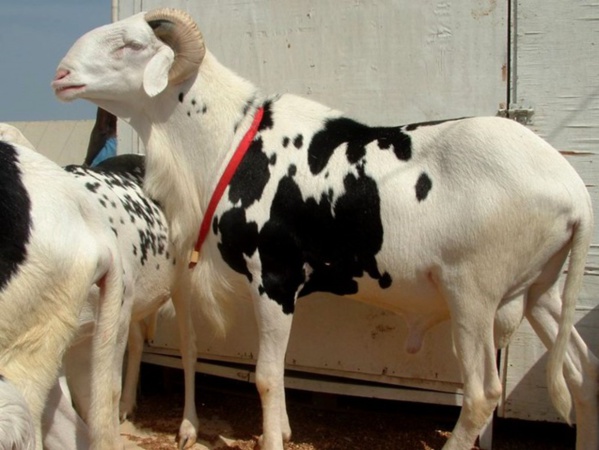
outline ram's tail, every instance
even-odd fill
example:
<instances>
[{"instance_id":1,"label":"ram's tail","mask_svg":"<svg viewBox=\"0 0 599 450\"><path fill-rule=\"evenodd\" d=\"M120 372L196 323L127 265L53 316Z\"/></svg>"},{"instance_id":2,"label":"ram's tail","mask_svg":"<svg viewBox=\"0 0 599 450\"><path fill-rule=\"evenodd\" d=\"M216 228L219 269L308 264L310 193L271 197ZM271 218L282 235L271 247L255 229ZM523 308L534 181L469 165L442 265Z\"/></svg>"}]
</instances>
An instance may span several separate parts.
<instances>
[{"instance_id":1,"label":"ram's tail","mask_svg":"<svg viewBox=\"0 0 599 450\"><path fill-rule=\"evenodd\" d=\"M550 350L547 369L547 378L549 393L557 410L569 424L572 407L572 400L564 376L564 362L567 349L574 325L576 305L583 281L587 255L592 235L593 227L592 215L589 219L581 220L574 226L572 235L570 257L562 298L562 309L556 341Z\"/></svg>"}]
</instances>

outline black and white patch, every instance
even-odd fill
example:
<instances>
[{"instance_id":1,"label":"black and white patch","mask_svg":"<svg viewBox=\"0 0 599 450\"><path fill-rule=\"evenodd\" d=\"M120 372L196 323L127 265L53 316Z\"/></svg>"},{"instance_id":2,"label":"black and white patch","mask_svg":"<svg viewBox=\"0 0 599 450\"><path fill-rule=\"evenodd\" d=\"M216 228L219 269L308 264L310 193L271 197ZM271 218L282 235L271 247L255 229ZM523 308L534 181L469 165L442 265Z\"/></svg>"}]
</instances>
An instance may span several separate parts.
<instances>
[{"instance_id":1,"label":"black and white patch","mask_svg":"<svg viewBox=\"0 0 599 450\"><path fill-rule=\"evenodd\" d=\"M105 211L114 232L121 242L125 241L129 242L131 254L139 258L140 265L146 265L151 257L152 263L157 265L174 262L173 256L169 252L168 230L166 222L158 204L146 196L142 188L144 173L144 158L139 155L123 155L106 160L96 167L92 168L74 165L66 166L65 170L81 180ZM127 233L126 239L121 239L121 233Z\"/></svg>"},{"instance_id":2,"label":"black and white patch","mask_svg":"<svg viewBox=\"0 0 599 450\"><path fill-rule=\"evenodd\" d=\"M18 153L14 147L6 142L0 141L0 227L1 231L0 236L0 291L4 288L10 280L18 271L20 265L27 259L27 251L26 247L31 235L31 201L22 180L22 173L19 167Z\"/></svg>"},{"instance_id":3,"label":"black and white patch","mask_svg":"<svg viewBox=\"0 0 599 450\"><path fill-rule=\"evenodd\" d=\"M388 289L393 283L391 275L378 267L376 257L383 245L384 231L381 215L381 196L378 181L371 173L371 159L384 154L391 163L400 167L412 159L412 142L406 127L370 127L344 117L330 118L310 135L303 132L277 136L277 117L271 101L264 104L264 118L258 133L230 183L228 197L231 206L213 220L213 233L220 235L219 249L225 261L236 271L254 279L245 261L258 251L261 268L261 291L281 305L285 313L293 313L296 298L316 291L347 295L358 293L358 279L366 275L378 281L380 289ZM432 178L423 171L413 183L413 202L418 203L425 201L432 188ZM261 226L248 216L250 208L257 208L267 216ZM272 163L273 159L284 167L276 169ZM320 190L314 191L316 185L323 185Z\"/></svg>"}]
</instances>

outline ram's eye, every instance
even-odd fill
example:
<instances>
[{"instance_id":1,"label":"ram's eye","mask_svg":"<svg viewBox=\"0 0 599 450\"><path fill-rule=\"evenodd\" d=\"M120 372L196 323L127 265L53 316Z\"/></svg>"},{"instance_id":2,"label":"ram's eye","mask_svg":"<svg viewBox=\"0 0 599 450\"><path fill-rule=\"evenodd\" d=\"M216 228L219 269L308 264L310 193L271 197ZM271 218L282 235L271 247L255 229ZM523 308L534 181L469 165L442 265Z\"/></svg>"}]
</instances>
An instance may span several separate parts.
<instances>
[{"instance_id":1,"label":"ram's eye","mask_svg":"<svg viewBox=\"0 0 599 450\"><path fill-rule=\"evenodd\" d=\"M125 44L125 47L130 49L133 50L138 51L142 49L143 49L143 44L139 43L141 42L134 41L130 41Z\"/></svg>"},{"instance_id":2,"label":"ram's eye","mask_svg":"<svg viewBox=\"0 0 599 450\"><path fill-rule=\"evenodd\" d=\"M138 52L144 49L144 45L138 41L130 40L132 41L123 41L121 40L118 46L113 51L114 56L119 59L124 57L127 54L131 52Z\"/></svg>"}]
</instances>

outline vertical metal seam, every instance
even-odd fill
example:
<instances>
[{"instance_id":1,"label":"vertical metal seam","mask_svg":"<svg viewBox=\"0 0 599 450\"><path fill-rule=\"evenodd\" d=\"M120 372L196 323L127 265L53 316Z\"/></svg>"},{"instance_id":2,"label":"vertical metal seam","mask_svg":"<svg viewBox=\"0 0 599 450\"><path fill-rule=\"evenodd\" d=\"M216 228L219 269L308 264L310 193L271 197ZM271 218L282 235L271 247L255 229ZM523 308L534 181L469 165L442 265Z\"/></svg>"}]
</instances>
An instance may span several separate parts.
<instances>
[{"instance_id":1,"label":"vertical metal seam","mask_svg":"<svg viewBox=\"0 0 599 450\"><path fill-rule=\"evenodd\" d=\"M508 0L507 21L507 80L506 91L507 109L509 110L517 99L517 17L517 4L518 0Z\"/></svg>"}]
</instances>

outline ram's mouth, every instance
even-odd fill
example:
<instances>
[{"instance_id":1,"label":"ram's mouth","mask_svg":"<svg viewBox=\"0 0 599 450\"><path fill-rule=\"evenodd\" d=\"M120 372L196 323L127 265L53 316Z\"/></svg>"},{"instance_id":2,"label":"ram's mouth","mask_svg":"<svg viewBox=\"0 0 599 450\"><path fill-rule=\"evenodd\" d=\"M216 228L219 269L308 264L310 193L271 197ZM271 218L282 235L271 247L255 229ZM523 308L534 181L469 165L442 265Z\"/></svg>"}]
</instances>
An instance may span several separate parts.
<instances>
[{"instance_id":1,"label":"ram's mouth","mask_svg":"<svg viewBox=\"0 0 599 450\"><path fill-rule=\"evenodd\" d=\"M52 83L52 87L57 97L62 100L70 100L75 98L79 95L85 91L86 85L84 84L79 84L61 83L59 80Z\"/></svg>"}]
</instances>

